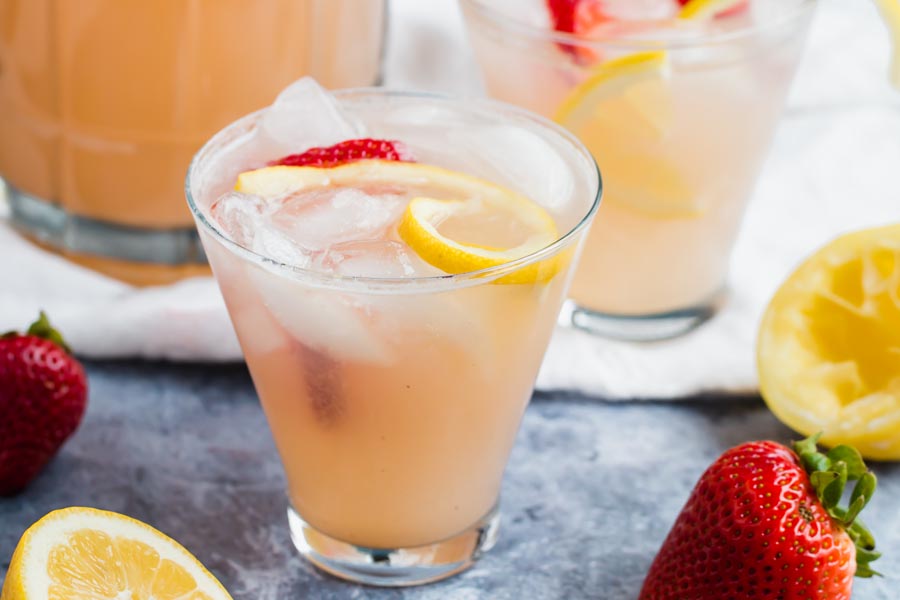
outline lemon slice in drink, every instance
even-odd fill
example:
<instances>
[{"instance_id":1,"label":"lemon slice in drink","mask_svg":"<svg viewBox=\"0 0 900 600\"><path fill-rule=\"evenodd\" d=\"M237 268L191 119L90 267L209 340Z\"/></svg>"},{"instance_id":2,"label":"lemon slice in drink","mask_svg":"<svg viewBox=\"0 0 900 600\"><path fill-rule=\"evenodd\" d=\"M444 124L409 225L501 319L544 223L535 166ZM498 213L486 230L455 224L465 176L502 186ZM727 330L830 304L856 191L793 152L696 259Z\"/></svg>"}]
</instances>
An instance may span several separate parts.
<instances>
[{"instance_id":1,"label":"lemon slice in drink","mask_svg":"<svg viewBox=\"0 0 900 600\"><path fill-rule=\"evenodd\" d=\"M662 145L671 130L674 119L671 99L669 54L663 50L632 53L603 62L562 101L554 116L554 120L576 134L593 151L608 183L607 203L634 210L652 218L697 218L705 212L684 165L661 153L654 155L645 150ZM747 0L691 0L680 10L679 19L705 20L737 6Z\"/></svg>"},{"instance_id":2,"label":"lemon slice in drink","mask_svg":"<svg viewBox=\"0 0 900 600\"><path fill-rule=\"evenodd\" d=\"M521 194L479 178L434 166L417 163L367 160L330 168L275 166L242 173L238 178L236 190L266 196L277 196L318 186L352 186L364 189L370 186L407 186L428 196L413 199L405 211L398 228L401 238L426 262L448 273L454 274L475 271L509 262L544 248L558 239L554 219L540 206ZM504 283L523 283L548 280L557 271L557 260L552 259L538 262L500 279Z\"/></svg>"},{"instance_id":3,"label":"lemon slice in drink","mask_svg":"<svg viewBox=\"0 0 900 600\"><path fill-rule=\"evenodd\" d=\"M867 458L900 460L900 224L845 235L825 246L797 269L778 290L765 313L758 340L758 366L761 392L770 408L780 420L803 435L824 431L823 444L852 444Z\"/></svg>"},{"instance_id":4,"label":"lemon slice in drink","mask_svg":"<svg viewBox=\"0 0 900 600\"><path fill-rule=\"evenodd\" d=\"M650 150L661 145L671 128L672 114L668 79L669 75L668 54L664 51L646 51L627 55L602 63L589 77L573 90L557 111L555 120L580 137L596 156L608 184L607 200L610 204L636 211L650 218L693 218L704 214L694 189L682 167L661 153L654 155Z\"/></svg>"},{"instance_id":5,"label":"lemon slice in drink","mask_svg":"<svg viewBox=\"0 0 900 600\"><path fill-rule=\"evenodd\" d=\"M504 264L538 251L554 242L557 236L556 224L543 208L522 196L484 182L485 188L493 193L479 195L477 200L440 200L424 197L413 199L408 206L399 226L399 232L403 240L426 262L446 272L455 274L475 271ZM503 283L529 283L546 281L556 273L557 265L555 260L545 260L527 266L498 280ZM510 223L516 231L510 232ZM507 244L500 239L506 238Z\"/></svg>"},{"instance_id":6,"label":"lemon slice in drink","mask_svg":"<svg viewBox=\"0 0 900 600\"><path fill-rule=\"evenodd\" d=\"M688 19L697 20L710 19L720 14L725 13L741 5L745 4L748 0L691 0L682 7L678 16L681 19Z\"/></svg>"},{"instance_id":7,"label":"lemon slice in drink","mask_svg":"<svg viewBox=\"0 0 900 600\"><path fill-rule=\"evenodd\" d=\"M181 545L146 524L119 514L87 508L69 508L52 512L30 527L22 537L13 555L0 598L4 600L106 600L136 599L173 600L232 600L225 588Z\"/></svg>"},{"instance_id":8,"label":"lemon slice in drink","mask_svg":"<svg viewBox=\"0 0 900 600\"><path fill-rule=\"evenodd\" d=\"M599 111L604 104L613 102L630 92L631 99L617 108L627 110L636 104L636 113L647 120L651 130L660 130L659 122L666 120L657 117L654 109L666 109L665 87L668 70L668 59L666 51L647 51L627 55L607 61L598 66L589 77L573 89L556 111L553 119L576 133L596 119L606 119L613 123L619 121L613 117L617 110Z\"/></svg>"}]
</instances>

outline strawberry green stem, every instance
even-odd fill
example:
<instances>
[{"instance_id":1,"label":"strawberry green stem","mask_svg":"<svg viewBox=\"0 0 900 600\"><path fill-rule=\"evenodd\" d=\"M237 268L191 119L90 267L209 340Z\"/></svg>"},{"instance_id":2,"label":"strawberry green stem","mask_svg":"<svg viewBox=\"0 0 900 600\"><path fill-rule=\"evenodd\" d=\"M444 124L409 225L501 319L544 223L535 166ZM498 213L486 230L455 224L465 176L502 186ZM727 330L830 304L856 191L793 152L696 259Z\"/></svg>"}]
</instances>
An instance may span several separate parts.
<instances>
[{"instance_id":1,"label":"strawberry green stem","mask_svg":"<svg viewBox=\"0 0 900 600\"><path fill-rule=\"evenodd\" d=\"M876 476L867 468L861 455L855 448L845 445L836 446L824 454L818 450L817 443L822 434L818 433L793 445L795 451L799 456L820 501L830 516L844 528L856 546L857 577L868 577L879 575L869 564L881 556L875 549L875 538L857 517L869 502L875 491L877 484ZM847 507L840 506L848 480L856 482Z\"/></svg>"},{"instance_id":2,"label":"strawberry green stem","mask_svg":"<svg viewBox=\"0 0 900 600\"><path fill-rule=\"evenodd\" d=\"M68 353L72 352L59 331L52 327L48 318L44 311L40 311L38 319L31 324L26 334L38 337L50 341L59 346ZM0 338L16 337L19 333L15 331L12 331L1 334Z\"/></svg>"}]
</instances>

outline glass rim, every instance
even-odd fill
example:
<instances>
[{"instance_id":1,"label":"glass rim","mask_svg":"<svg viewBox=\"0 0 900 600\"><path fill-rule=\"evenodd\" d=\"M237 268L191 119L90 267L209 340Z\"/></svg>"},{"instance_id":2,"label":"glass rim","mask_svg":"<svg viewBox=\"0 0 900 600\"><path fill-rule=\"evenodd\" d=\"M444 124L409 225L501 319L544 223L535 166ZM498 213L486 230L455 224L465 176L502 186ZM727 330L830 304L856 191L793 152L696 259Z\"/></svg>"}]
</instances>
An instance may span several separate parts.
<instances>
[{"instance_id":1,"label":"glass rim","mask_svg":"<svg viewBox=\"0 0 900 600\"><path fill-rule=\"evenodd\" d=\"M202 161L224 144L233 141L227 138L234 131L255 123L268 107L252 112L230 123L213 135L195 154L188 168L184 186L188 205L197 223L231 252L264 268L276 271L294 279L318 287L368 293L413 292L440 291L489 283L506 275L556 255L576 240L577 235L590 224L600 205L603 187L602 176L593 156L575 135L548 119L515 105L484 98L472 98L432 92L397 90L374 87L361 87L331 91L336 97L371 96L430 100L509 113L529 121L560 136L594 168L589 169L596 178L595 190L589 207L577 223L555 239L553 243L519 258L502 264L464 273L432 275L417 277L387 277L351 276L322 272L285 263L245 247L229 238L208 218L197 202L192 191L192 182Z\"/></svg>"},{"instance_id":2,"label":"glass rim","mask_svg":"<svg viewBox=\"0 0 900 600\"><path fill-rule=\"evenodd\" d=\"M728 31L709 32L691 39L639 38L626 35L613 38L594 37L542 28L514 19L510 19L508 14L492 6L489 0L458 0L462 4L468 6L499 29L504 29L510 32L567 46L586 47L598 47L637 50L687 49L738 41L765 31L786 25L806 14L815 6L818 0L797 0L796 5L777 17L762 23L754 24ZM650 24L671 24L673 19L633 21ZM660 26L661 32L666 29Z\"/></svg>"}]
</instances>

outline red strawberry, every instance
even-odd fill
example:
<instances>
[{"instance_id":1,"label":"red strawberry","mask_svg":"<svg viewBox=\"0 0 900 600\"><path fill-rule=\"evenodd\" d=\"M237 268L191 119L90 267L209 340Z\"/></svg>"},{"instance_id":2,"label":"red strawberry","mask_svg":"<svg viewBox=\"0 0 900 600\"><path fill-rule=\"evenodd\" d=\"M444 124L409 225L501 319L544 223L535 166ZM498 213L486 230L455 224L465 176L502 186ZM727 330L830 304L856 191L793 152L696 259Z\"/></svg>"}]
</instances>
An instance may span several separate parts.
<instances>
[{"instance_id":1,"label":"red strawberry","mask_svg":"<svg viewBox=\"0 0 900 600\"><path fill-rule=\"evenodd\" d=\"M555 31L579 34L588 33L602 23L617 20L604 9L603 0L546 0Z\"/></svg>"},{"instance_id":2,"label":"red strawberry","mask_svg":"<svg viewBox=\"0 0 900 600\"><path fill-rule=\"evenodd\" d=\"M603 0L547 0L547 5L555 31L580 35L588 35L602 25L618 20L616 18L608 14L603 5ZM571 55L579 64L586 64L598 61L600 57L597 51L584 45L578 46L567 44L558 44L561 49Z\"/></svg>"},{"instance_id":3,"label":"red strawberry","mask_svg":"<svg viewBox=\"0 0 900 600\"><path fill-rule=\"evenodd\" d=\"M270 166L280 165L287 166L311 166L323 168L328 168L351 162L369 159L412 162L413 158L403 144L397 141L368 139L357 139L344 141L329 147L316 147L299 154L290 155L270 163Z\"/></svg>"},{"instance_id":4,"label":"red strawberry","mask_svg":"<svg viewBox=\"0 0 900 600\"><path fill-rule=\"evenodd\" d=\"M746 10L749 6L749 0L744 0L739 2L735 5L715 15L718 18L722 18L732 16ZM679 5L683 6L689 3L692 0L677 0Z\"/></svg>"},{"instance_id":5,"label":"red strawberry","mask_svg":"<svg viewBox=\"0 0 900 600\"><path fill-rule=\"evenodd\" d=\"M85 411L87 390L85 373L78 361L73 358L59 333L51 327L46 315L41 311L39 319L33 323L26 334L11 332L0 337L0 438L0 496L14 494L24 489L38 474L77 428Z\"/></svg>"},{"instance_id":6,"label":"red strawberry","mask_svg":"<svg viewBox=\"0 0 900 600\"><path fill-rule=\"evenodd\" d=\"M854 574L865 577L875 574L868 564L878 557L873 537L856 518L873 494L876 484L875 476L867 470L857 450L841 445L822 455L816 450L816 436L795 444L794 451L774 442L749 442L725 452L700 479L652 565L640 595L640 600L720 600L726 598L752 598L756 600L849 600ZM838 507L847 480L857 481L848 508Z\"/></svg>"}]
</instances>

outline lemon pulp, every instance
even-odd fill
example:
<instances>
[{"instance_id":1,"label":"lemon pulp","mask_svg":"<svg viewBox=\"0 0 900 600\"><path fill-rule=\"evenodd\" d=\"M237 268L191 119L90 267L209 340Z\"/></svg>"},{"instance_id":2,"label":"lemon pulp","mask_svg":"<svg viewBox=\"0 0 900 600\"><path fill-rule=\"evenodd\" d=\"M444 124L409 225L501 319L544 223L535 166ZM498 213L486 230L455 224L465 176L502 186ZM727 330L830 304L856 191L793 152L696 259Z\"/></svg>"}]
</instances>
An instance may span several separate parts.
<instances>
[{"instance_id":1,"label":"lemon pulp","mask_svg":"<svg viewBox=\"0 0 900 600\"><path fill-rule=\"evenodd\" d=\"M54 511L41 519L25 532L14 553L0 599L5 600L172 600L232 600L226 590L187 550L160 532L143 523L119 514L87 508L78 507Z\"/></svg>"},{"instance_id":2,"label":"lemon pulp","mask_svg":"<svg viewBox=\"0 0 900 600\"><path fill-rule=\"evenodd\" d=\"M875 459L900 459L900 224L846 235L825 246L794 272L773 297L761 325L758 347L758 363L761 392L773 412L786 424L805 435L824 430L823 443L831 445L845 443L855 445L865 456Z\"/></svg>"}]
</instances>

